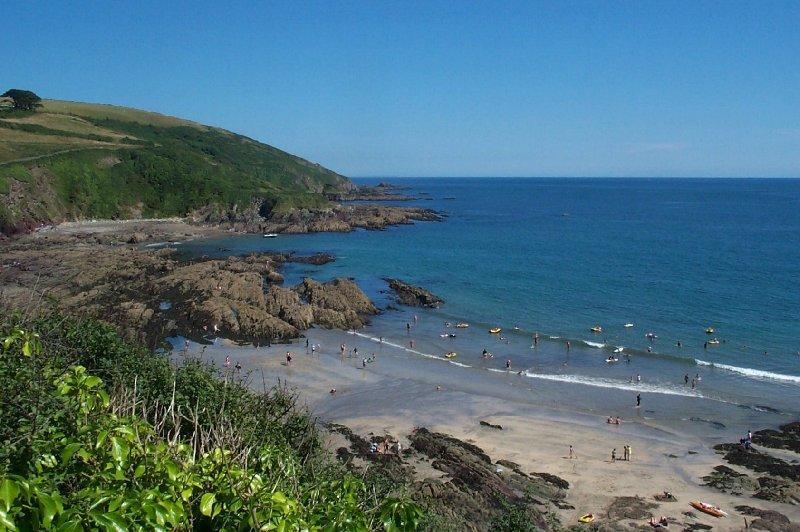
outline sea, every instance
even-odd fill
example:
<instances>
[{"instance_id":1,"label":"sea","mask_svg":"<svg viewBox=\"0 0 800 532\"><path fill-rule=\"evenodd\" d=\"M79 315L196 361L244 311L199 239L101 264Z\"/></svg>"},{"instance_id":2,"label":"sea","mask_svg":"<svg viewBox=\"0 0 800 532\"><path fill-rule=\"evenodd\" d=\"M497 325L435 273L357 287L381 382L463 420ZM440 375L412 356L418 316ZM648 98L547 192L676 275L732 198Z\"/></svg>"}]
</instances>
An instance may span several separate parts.
<instances>
[{"instance_id":1,"label":"sea","mask_svg":"<svg viewBox=\"0 0 800 532\"><path fill-rule=\"evenodd\" d=\"M363 353L394 346L394 371L423 373L430 381L497 395L498 401L523 401L599 415L622 415L677 430L718 433L724 437L796 420L800 409L800 179L535 178L387 178L355 180L359 184L391 183L414 200L383 203L431 208L445 215L442 222L421 222L374 231L288 235L268 239L258 235L233 235L183 243L180 252L190 256L224 256L264 251L328 252L337 259L326 265L289 264L284 272L289 286L308 276L321 280L351 276L384 311L351 337ZM446 300L440 309L410 308L397 303L384 281L391 276L426 288ZM442 358L446 352L458 353L453 359Z\"/></svg>"}]
</instances>

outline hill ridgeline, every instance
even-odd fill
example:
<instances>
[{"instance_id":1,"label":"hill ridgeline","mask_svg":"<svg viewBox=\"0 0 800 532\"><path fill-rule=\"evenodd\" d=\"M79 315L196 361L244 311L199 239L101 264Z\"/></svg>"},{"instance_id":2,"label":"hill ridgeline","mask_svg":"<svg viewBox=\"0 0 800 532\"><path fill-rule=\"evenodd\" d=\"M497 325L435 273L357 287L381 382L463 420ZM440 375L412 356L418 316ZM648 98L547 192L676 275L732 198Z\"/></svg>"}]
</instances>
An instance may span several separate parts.
<instances>
[{"instance_id":1,"label":"hill ridgeline","mask_svg":"<svg viewBox=\"0 0 800 532\"><path fill-rule=\"evenodd\" d=\"M317 210L329 207L328 198L350 193L357 187L347 178L321 166L244 136L178 118L117 106L50 100L42 100L42 106L34 110L0 109L0 235L26 232L40 225L72 220L146 218L185 216L195 212L213 213L216 220L249 210L265 218L305 209Z\"/></svg>"}]
</instances>

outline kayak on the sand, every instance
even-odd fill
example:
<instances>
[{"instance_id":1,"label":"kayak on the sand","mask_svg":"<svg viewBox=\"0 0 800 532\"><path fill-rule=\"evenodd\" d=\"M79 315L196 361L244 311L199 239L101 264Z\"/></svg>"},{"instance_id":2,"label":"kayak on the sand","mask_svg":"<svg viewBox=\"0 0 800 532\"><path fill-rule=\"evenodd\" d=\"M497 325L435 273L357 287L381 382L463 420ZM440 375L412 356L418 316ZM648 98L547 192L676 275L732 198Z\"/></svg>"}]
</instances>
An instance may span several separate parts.
<instances>
[{"instance_id":1,"label":"kayak on the sand","mask_svg":"<svg viewBox=\"0 0 800 532\"><path fill-rule=\"evenodd\" d=\"M728 514L719 508L715 506L699 501L691 501L689 504L696 509L700 511L708 514L718 518L727 516Z\"/></svg>"}]
</instances>

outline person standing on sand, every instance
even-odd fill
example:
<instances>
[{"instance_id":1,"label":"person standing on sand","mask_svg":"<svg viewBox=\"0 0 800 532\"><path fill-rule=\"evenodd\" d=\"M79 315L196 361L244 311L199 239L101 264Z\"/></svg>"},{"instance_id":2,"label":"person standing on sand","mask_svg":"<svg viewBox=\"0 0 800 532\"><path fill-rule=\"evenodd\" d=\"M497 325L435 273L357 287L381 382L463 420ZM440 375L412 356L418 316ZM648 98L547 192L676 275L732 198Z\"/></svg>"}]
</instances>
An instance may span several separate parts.
<instances>
[{"instance_id":1,"label":"person standing on sand","mask_svg":"<svg viewBox=\"0 0 800 532\"><path fill-rule=\"evenodd\" d=\"M228 355L226 355L224 365L225 368L229 368L230 366L230 356Z\"/></svg>"},{"instance_id":2,"label":"person standing on sand","mask_svg":"<svg viewBox=\"0 0 800 532\"><path fill-rule=\"evenodd\" d=\"M414 347L414 341L412 340L410 340L409 344L411 349L415 348Z\"/></svg>"},{"instance_id":3,"label":"person standing on sand","mask_svg":"<svg viewBox=\"0 0 800 532\"><path fill-rule=\"evenodd\" d=\"M629 444L627 447L627 459L629 462L632 458L632 448Z\"/></svg>"},{"instance_id":4,"label":"person standing on sand","mask_svg":"<svg viewBox=\"0 0 800 532\"><path fill-rule=\"evenodd\" d=\"M286 360L287 366L291 364L292 358L291 353L287 351L286 356Z\"/></svg>"},{"instance_id":5,"label":"person standing on sand","mask_svg":"<svg viewBox=\"0 0 800 532\"><path fill-rule=\"evenodd\" d=\"M636 404L637 408L641 406L641 395L639 394L637 394L636 399Z\"/></svg>"},{"instance_id":6,"label":"person standing on sand","mask_svg":"<svg viewBox=\"0 0 800 532\"><path fill-rule=\"evenodd\" d=\"M613 448L611 454L611 462L615 462L616 460L616 448Z\"/></svg>"},{"instance_id":7,"label":"person standing on sand","mask_svg":"<svg viewBox=\"0 0 800 532\"><path fill-rule=\"evenodd\" d=\"M570 445L569 448L569 459L575 459L576 457L576 455L573 449L573 445Z\"/></svg>"}]
</instances>

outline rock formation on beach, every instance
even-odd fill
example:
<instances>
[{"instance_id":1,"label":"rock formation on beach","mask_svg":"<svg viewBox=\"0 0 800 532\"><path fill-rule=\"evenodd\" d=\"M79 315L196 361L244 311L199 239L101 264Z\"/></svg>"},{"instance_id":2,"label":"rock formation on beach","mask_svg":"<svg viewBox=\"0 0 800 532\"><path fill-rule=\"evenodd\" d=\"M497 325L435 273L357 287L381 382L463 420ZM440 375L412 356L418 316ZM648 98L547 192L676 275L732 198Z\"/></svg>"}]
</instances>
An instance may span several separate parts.
<instances>
[{"instance_id":1,"label":"rock formation on beach","mask_svg":"<svg viewBox=\"0 0 800 532\"><path fill-rule=\"evenodd\" d=\"M150 346L167 336L178 334L198 339L220 336L236 340L263 343L293 339L313 324L333 328L351 329L360 327L378 310L351 279L338 279L321 284L308 278L295 288L284 287L279 269L285 262L296 261L319 263L331 260L331 256L300 257L285 253L267 253L221 259L182 260L173 249L148 250L126 245L113 245L82 235L78 237L64 236L16 242L5 246L0 278L3 305L9 308L54 308L77 315L98 317L115 324L126 337L146 341Z\"/></svg>"},{"instance_id":2,"label":"rock formation on beach","mask_svg":"<svg viewBox=\"0 0 800 532\"><path fill-rule=\"evenodd\" d=\"M405 282L398 279L386 278L384 280L389 284L389 288L394 291L400 301L404 304L411 306L415 306L431 308L437 308L444 304L444 300L433 294L429 291L425 289Z\"/></svg>"},{"instance_id":3,"label":"rock formation on beach","mask_svg":"<svg viewBox=\"0 0 800 532\"><path fill-rule=\"evenodd\" d=\"M796 505L800 504L800 466L796 462L790 463L781 452L786 451L797 451L800 445L800 422L794 422L781 426L778 431L770 429L759 431L753 434L753 442L761 448L747 447L739 443L720 444L714 447L717 452L723 454L723 459L730 464L750 471L757 474L742 473L726 466L715 467L715 471L703 479L707 485L736 494L748 495L755 498Z\"/></svg>"},{"instance_id":4,"label":"rock formation on beach","mask_svg":"<svg viewBox=\"0 0 800 532\"><path fill-rule=\"evenodd\" d=\"M550 474L550 479L521 471L516 464L503 460L495 462L477 446L448 435L419 428L406 437L411 446L398 454L373 452L370 445L395 440L390 436L372 436L369 440L340 425L329 425L328 429L342 434L349 440L350 446L339 448L336 455L356 470L365 462L398 485L405 485L414 500L434 511L439 519L453 530L492 530L497 522L508 512L516 512L539 530L553 530L545 515L552 508L569 507L565 502L567 482ZM432 468L443 474L435 478L428 473L421 474L416 471Z\"/></svg>"}]
</instances>

